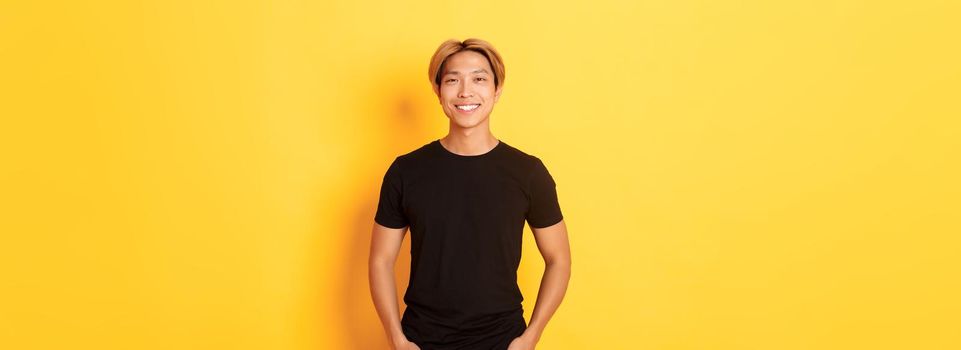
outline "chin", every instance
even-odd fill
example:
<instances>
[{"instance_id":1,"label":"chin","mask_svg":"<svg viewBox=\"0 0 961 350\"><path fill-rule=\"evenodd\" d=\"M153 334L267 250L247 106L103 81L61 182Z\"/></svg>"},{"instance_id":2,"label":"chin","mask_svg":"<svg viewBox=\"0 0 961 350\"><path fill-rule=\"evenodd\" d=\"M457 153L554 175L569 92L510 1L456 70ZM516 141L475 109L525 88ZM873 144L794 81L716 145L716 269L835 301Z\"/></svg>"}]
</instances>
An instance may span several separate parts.
<instances>
[{"instance_id":1,"label":"chin","mask_svg":"<svg viewBox=\"0 0 961 350\"><path fill-rule=\"evenodd\" d=\"M456 118L456 117L452 119L455 124L462 128L472 128L477 126L483 123L488 118L485 117L477 119L471 118Z\"/></svg>"},{"instance_id":2,"label":"chin","mask_svg":"<svg viewBox=\"0 0 961 350\"><path fill-rule=\"evenodd\" d=\"M484 116L476 115L471 115L465 116L460 114L453 110L450 114L447 114L447 118L453 123L462 128L467 128L476 126L484 122L489 116L489 114Z\"/></svg>"}]
</instances>

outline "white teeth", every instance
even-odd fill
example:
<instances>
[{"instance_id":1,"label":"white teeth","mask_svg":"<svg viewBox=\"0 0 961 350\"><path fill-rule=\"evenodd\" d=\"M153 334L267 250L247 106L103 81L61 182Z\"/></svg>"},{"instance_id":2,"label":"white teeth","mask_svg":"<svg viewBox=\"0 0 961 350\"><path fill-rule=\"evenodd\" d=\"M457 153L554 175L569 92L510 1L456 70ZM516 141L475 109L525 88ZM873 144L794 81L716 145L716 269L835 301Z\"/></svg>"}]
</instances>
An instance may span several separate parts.
<instances>
[{"instance_id":1,"label":"white teeth","mask_svg":"<svg viewBox=\"0 0 961 350\"><path fill-rule=\"evenodd\" d=\"M455 106L459 109L467 111L473 110L480 106L478 105L480 104L473 104L473 105Z\"/></svg>"}]
</instances>

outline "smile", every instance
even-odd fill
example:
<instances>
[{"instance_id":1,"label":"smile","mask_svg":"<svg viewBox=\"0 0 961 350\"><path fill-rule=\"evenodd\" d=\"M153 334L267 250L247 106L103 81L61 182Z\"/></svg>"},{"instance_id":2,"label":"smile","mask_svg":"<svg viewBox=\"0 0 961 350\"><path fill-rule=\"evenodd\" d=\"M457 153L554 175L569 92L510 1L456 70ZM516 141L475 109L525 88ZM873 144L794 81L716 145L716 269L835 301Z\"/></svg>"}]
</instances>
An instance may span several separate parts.
<instances>
[{"instance_id":1,"label":"smile","mask_svg":"<svg viewBox=\"0 0 961 350\"><path fill-rule=\"evenodd\" d=\"M467 105L457 105L456 108L466 111L471 111L479 107L481 105L477 104L471 104Z\"/></svg>"}]
</instances>

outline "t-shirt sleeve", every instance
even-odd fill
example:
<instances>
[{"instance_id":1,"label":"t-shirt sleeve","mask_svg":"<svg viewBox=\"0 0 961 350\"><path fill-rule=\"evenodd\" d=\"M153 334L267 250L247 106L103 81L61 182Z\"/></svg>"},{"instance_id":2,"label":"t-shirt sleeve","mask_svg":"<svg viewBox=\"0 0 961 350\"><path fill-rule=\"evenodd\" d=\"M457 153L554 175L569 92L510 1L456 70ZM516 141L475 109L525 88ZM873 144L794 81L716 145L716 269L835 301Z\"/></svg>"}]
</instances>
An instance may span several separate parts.
<instances>
[{"instance_id":1,"label":"t-shirt sleeve","mask_svg":"<svg viewBox=\"0 0 961 350\"><path fill-rule=\"evenodd\" d=\"M533 228L541 228L553 225L561 221L563 217L559 204L554 180L546 167L541 160L535 157L536 161L529 183L530 203L526 219L529 225Z\"/></svg>"},{"instance_id":2,"label":"t-shirt sleeve","mask_svg":"<svg viewBox=\"0 0 961 350\"><path fill-rule=\"evenodd\" d=\"M380 189L379 200L375 216L374 221L383 226L391 228L402 228L408 226L408 221L402 206L403 193L403 189L398 159L395 159L385 173Z\"/></svg>"}]
</instances>

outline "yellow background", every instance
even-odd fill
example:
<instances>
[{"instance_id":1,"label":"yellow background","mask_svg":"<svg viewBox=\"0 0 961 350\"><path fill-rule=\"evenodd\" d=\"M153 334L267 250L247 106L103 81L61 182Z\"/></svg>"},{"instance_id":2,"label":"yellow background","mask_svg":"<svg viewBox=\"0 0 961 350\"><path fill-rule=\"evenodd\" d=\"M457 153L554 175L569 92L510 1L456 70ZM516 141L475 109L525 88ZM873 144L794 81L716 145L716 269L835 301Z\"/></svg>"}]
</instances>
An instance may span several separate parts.
<instances>
[{"instance_id":1,"label":"yellow background","mask_svg":"<svg viewBox=\"0 0 961 350\"><path fill-rule=\"evenodd\" d=\"M0 349L387 349L386 340L368 292L366 259L379 182L392 158L445 135L448 123L432 94L426 75L428 59L441 40L476 36L490 41L502 52L507 68L505 91L491 117L494 136L544 160L556 180L572 243L573 275L567 295L537 349L961 349L961 238L961 105L961 52L959 46L961 3L954 1L684 1L493 2L155 1L79 2L4 1L0 7ZM543 266L528 229L520 278L529 320ZM399 298L406 286L409 243L405 242L397 270Z\"/></svg>"}]
</instances>

